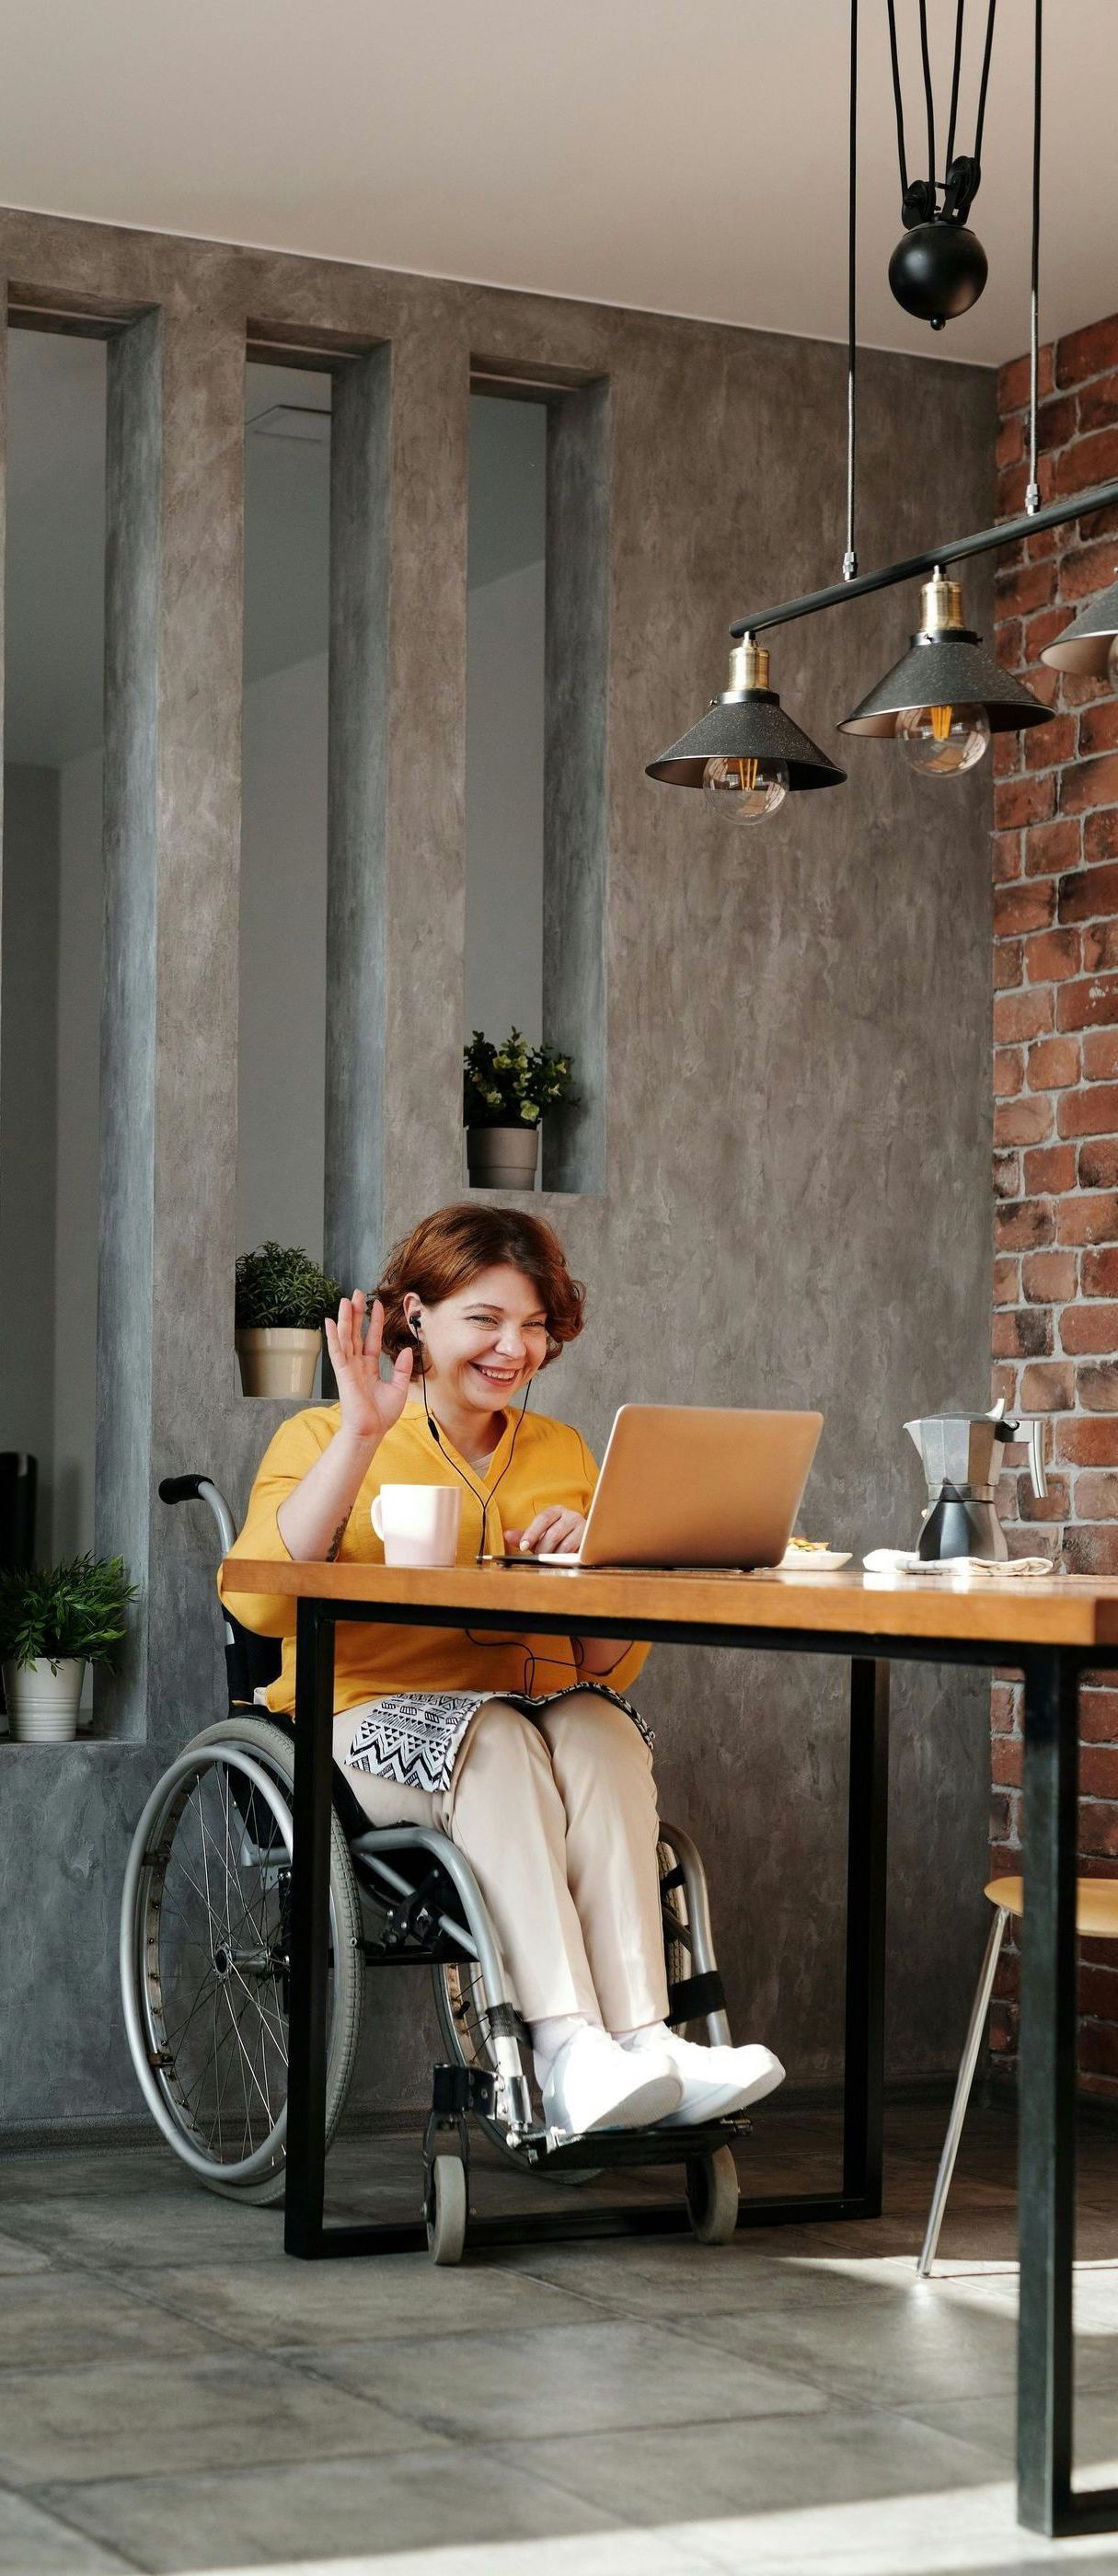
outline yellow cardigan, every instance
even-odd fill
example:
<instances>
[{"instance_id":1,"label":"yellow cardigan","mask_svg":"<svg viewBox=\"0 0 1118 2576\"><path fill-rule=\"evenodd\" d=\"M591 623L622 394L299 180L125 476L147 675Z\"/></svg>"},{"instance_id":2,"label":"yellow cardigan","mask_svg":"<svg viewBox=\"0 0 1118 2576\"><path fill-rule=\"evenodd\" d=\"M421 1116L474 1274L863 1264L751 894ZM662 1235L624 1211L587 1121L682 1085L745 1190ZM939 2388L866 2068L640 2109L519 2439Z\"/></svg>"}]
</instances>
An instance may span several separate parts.
<instances>
[{"instance_id":1,"label":"yellow cardigan","mask_svg":"<svg viewBox=\"0 0 1118 2576\"><path fill-rule=\"evenodd\" d=\"M339 1552L340 1563L384 1563L383 1547L372 1529L370 1507L382 1483L458 1484L445 1459L453 1456L482 1495L501 1488L487 1517L487 1551L502 1552L504 1528L523 1529L544 1506L560 1504L586 1515L596 1480L596 1465L581 1435L569 1425L527 1411L509 1464L516 1414L511 1413L485 1476L474 1471L442 1433L443 1458L426 1429L422 1403L410 1397L400 1421L383 1437L357 1495ZM507 1633L339 1622L335 1632L335 1707L338 1712L386 1692L486 1690L538 1694L564 1690L580 1677L572 1646L565 1636L532 1636L521 1629L513 1613ZM277 1508L329 1444L341 1421L340 1406L308 1408L285 1422L273 1438L256 1475L245 1523L230 1557L283 1561L290 1557L277 1526ZM266 1695L275 1711L293 1711L296 1605L289 1597L238 1593L232 1561L217 1583L224 1607L249 1630L283 1639L283 1670ZM463 1486L458 1563L473 1564L480 1534L481 1507ZM618 1692L626 1692L647 1658L648 1646L634 1644L601 1679ZM517 1578L508 1578L511 1608Z\"/></svg>"}]
</instances>

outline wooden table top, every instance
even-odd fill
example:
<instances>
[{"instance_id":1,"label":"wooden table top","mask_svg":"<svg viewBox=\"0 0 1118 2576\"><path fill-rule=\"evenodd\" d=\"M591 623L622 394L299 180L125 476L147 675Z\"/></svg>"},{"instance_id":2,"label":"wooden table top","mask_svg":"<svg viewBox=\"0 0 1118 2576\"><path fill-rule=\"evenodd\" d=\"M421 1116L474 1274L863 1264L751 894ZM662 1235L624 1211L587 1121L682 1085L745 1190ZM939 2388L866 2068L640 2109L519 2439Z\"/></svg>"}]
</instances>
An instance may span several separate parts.
<instances>
[{"instance_id":1,"label":"wooden table top","mask_svg":"<svg viewBox=\"0 0 1118 2576\"><path fill-rule=\"evenodd\" d=\"M928 1640L982 1641L1086 1648L1118 1645L1118 1581L1065 1575L1051 1578L873 1575L852 1567L832 1572L537 1568L528 1565L407 1569L367 1565L258 1561L238 1557L226 1561L231 1591L407 1607L422 1626L424 1611L500 1612L512 1627L528 1631L541 1616L559 1612L573 1634L586 1619L616 1621L616 1634L643 1639L661 1622L748 1629L767 1628Z\"/></svg>"}]
</instances>

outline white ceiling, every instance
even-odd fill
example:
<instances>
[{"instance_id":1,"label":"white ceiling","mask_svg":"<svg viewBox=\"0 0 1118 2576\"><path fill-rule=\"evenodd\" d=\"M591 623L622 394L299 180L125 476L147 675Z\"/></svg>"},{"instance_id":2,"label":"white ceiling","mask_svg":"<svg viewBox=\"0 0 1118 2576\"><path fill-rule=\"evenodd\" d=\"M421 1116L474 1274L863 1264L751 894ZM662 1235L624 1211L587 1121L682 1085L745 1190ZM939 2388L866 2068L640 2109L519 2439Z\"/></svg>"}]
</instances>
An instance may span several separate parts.
<instances>
[{"instance_id":1,"label":"white ceiling","mask_svg":"<svg viewBox=\"0 0 1118 2576\"><path fill-rule=\"evenodd\" d=\"M0 97L0 171L9 204L836 339L845 334L846 0L391 0L96 0L6 0ZM994 364L1027 341L1031 0L1000 0L981 186L973 220L991 258L991 283L975 312L940 336L909 322L891 301L884 272L900 223L884 0L862 0L861 334L869 343ZM1063 332L1118 305L1117 7L1114 0L1048 0L1043 334ZM910 168L921 171L915 0L898 0L909 78ZM957 148L970 148L983 0L968 0L969 74ZM929 0L942 94L954 27L954 0Z\"/></svg>"}]
</instances>

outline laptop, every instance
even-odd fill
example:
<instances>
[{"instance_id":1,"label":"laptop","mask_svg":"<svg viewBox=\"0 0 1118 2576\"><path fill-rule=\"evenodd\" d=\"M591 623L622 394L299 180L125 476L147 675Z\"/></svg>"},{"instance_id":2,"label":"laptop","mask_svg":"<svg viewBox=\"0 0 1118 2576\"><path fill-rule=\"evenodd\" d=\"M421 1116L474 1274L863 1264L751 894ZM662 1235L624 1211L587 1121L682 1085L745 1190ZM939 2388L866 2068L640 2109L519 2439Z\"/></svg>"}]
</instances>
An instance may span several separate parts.
<instances>
[{"instance_id":1,"label":"laptop","mask_svg":"<svg viewBox=\"0 0 1118 2576\"><path fill-rule=\"evenodd\" d=\"M562 1567L732 1568L744 1570L778 1565L787 1547L824 1421L819 1412L624 1404L616 1413L579 1550L493 1560Z\"/></svg>"}]
</instances>

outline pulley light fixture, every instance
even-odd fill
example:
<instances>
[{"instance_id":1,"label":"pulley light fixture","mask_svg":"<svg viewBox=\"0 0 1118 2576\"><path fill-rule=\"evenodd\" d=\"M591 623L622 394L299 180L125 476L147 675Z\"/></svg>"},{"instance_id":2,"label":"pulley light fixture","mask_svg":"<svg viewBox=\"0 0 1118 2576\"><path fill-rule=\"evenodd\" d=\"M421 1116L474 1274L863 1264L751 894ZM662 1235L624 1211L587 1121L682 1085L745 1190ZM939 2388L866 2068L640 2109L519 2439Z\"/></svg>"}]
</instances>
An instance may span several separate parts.
<instances>
[{"instance_id":1,"label":"pulley light fixture","mask_svg":"<svg viewBox=\"0 0 1118 2576\"><path fill-rule=\"evenodd\" d=\"M935 179L935 108L928 39L927 0L919 0L919 28L928 139L928 178L910 181L906 155L903 101L896 27L896 0L887 1L904 234L891 256L888 274L891 291L904 310L938 330L973 307L987 285L988 265L985 251L966 220L981 180L981 150L997 0L989 0L978 100L973 154L956 156L955 147L963 47L965 3L958 0L944 180L940 190Z\"/></svg>"},{"instance_id":2,"label":"pulley light fixture","mask_svg":"<svg viewBox=\"0 0 1118 2576\"><path fill-rule=\"evenodd\" d=\"M756 638L774 628L908 580L924 580L919 628L903 658L838 726L843 733L895 739L912 766L937 779L961 775L982 758L991 733L1049 722L1051 711L996 662L964 620L961 589L947 567L1118 503L1118 479L1041 508L1037 480L1040 190L1043 0L1034 0L1029 456L1024 514L861 576L855 546L857 423L856 259L858 0L851 0L850 27L846 546L840 583L735 620L729 688L690 731L648 765L648 776L669 784L703 787L712 808L735 819L762 820L798 789L843 783L844 774L793 724L768 686L768 655ZM894 0L888 1L905 237L890 262L890 283L897 300L939 329L974 304L986 280L986 256L965 223L981 177L980 153L997 0L989 0L979 86L974 154L955 156L966 0L957 0L946 178L936 181L934 108L925 0L917 0L928 128L929 178L911 182L907 174ZM1042 653L1047 665L1118 681L1118 579Z\"/></svg>"}]
</instances>

